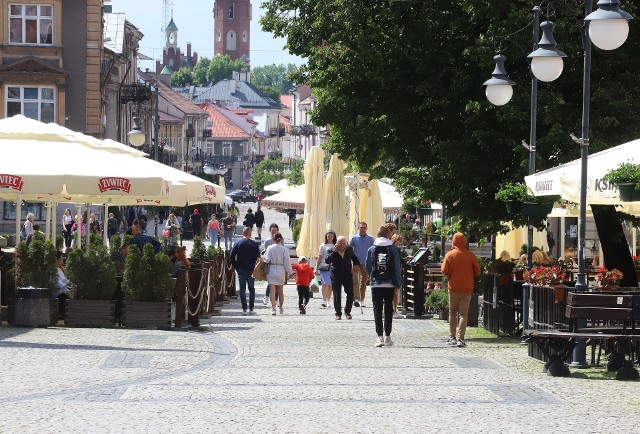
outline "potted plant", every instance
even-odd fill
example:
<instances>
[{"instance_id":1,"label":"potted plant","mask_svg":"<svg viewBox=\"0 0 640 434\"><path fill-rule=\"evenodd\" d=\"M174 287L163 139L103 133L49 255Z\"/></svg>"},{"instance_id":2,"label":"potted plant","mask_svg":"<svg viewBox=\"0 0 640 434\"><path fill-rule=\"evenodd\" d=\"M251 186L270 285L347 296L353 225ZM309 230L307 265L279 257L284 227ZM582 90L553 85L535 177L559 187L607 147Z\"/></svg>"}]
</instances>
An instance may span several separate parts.
<instances>
[{"instance_id":1,"label":"potted plant","mask_svg":"<svg viewBox=\"0 0 640 434\"><path fill-rule=\"evenodd\" d=\"M609 171L603 176L602 180L614 184L618 187L621 200L624 201L636 201L640 200L640 191L637 186L640 184L640 164L628 163L622 163L616 168Z\"/></svg>"},{"instance_id":2,"label":"potted plant","mask_svg":"<svg viewBox=\"0 0 640 434\"><path fill-rule=\"evenodd\" d=\"M445 320L448 318L448 311L449 307L448 298L448 293L447 289L443 288L439 288L430 292L429 296L425 300L425 306L433 312L437 312L440 319Z\"/></svg>"},{"instance_id":3,"label":"potted plant","mask_svg":"<svg viewBox=\"0 0 640 434\"><path fill-rule=\"evenodd\" d=\"M515 280L524 280L524 274L526 270L526 266L527 264L523 262L518 261L515 263L514 270L514 274Z\"/></svg>"},{"instance_id":4,"label":"potted plant","mask_svg":"<svg viewBox=\"0 0 640 434\"><path fill-rule=\"evenodd\" d=\"M508 213L517 213L521 211L523 202L528 201L531 197L526 186L521 183L506 183L499 189L495 196L496 200L505 202Z\"/></svg>"},{"instance_id":5,"label":"potted plant","mask_svg":"<svg viewBox=\"0 0 640 434\"><path fill-rule=\"evenodd\" d=\"M174 290L174 284L170 276L171 263L167 256L162 253L155 254L151 244L145 244L142 255L138 247L131 244L125 263L125 268L122 286L125 300L123 305L122 324L127 327L171 328L171 300Z\"/></svg>"},{"instance_id":6,"label":"potted plant","mask_svg":"<svg viewBox=\"0 0 640 434\"><path fill-rule=\"evenodd\" d=\"M16 283L17 289L14 300L10 301L9 306L10 313L9 318L12 324L24 326L48 326L57 322L57 300L52 299L52 292L55 288L57 277L56 262L56 251L54 246L51 242L44 239L44 234L35 231L28 248L24 242L19 242L15 249L16 259Z\"/></svg>"},{"instance_id":7,"label":"potted plant","mask_svg":"<svg viewBox=\"0 0 640 434\"><path fill-rule=\"evenodd\" d=\"M196 235L193 239L193 246L191 250L191 254L190 259L193 263L200 263L204 262L207 258L207 249L204 244L202 236Z\"/></svg>"},{"instance_id":8,"label":"potted plant","mask_svg":"<svg viewBox=\"0 0 640 434\"><path fill-rule=\"evenodd\" d=\"M623 273L617 269L613 269L609 270L603 267L599 267L596 279L599 283L600 288L603 290L612 290L617 289L619 284L623 277Z\"/></svg>"},{"instance_id":9,"label":"potted plant","mask_svg":"<svg viewBox=\"0 0 640 434\"><path fill-rule=\"evenodd\" d=\"M415 214L417 209L418 204L416 200L414 199L405 199L402 204L401 209L406 213L411 214Z\"/></svg>"},{"instance_id":10,"label":"potted plant","mask_svg":"<svg viewBox=\"0 0 640 434\"><path fill-rule=\"evenodd\" d=\"M565 292L565 284L568 280L567 270L561 265L555 264L557 265L545 266L534 266L528 271L524 273L524 277L525 281L533 285L546 286L554 287L554 299L556 302L560 302L564 300Z\"/></svg>"},{"instance_id":11,"label":"potted plant","mask_svg":"<svg viewBox=\"0 0 640 434\"><path fill-rule=\"evenodd\" d=\"M71 252L67 258L66 267L67 278L76 286L71 293L72 298L65 302L65 324L69 326L100 327L109 327L115 324L115 314L114 293L116 286L116 268L105 246L92 244L87 252L78 249Z\"/></svg>"}]
</instances>

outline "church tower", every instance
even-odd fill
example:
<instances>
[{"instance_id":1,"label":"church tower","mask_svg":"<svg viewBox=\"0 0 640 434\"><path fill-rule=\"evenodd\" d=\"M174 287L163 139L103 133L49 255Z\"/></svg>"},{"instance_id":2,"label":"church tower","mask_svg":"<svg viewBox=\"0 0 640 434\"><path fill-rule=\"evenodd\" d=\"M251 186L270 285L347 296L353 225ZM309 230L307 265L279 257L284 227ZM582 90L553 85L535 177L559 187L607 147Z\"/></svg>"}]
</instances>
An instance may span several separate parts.
<instances>
[{"instance_id":1,"label":"church tower","mask_svg":"<svg viewBox=\"0 0 640 434\"><path fill-rule=\"evenodd\" d=\"M214 16L214 55L228 55L234 60L238 59L243 60L249 67L250 61L250 24L252 17L252 6L249 0L215 0L213 12Z\"/></svg>"}]
</instances>

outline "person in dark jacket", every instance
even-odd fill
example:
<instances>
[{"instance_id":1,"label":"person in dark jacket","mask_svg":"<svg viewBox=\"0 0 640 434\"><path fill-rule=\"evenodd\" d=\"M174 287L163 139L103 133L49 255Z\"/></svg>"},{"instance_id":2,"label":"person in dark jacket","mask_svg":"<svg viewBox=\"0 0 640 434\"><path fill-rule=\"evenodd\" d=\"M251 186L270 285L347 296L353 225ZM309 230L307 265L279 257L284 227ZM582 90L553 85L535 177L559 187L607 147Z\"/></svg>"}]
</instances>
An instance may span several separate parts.
<instances>
[{"instance_id":1,"label":"person in dark jacket","mask_svg":"<svg viewBox=\"0 0 640 434\"><path fill-rule=\"evenodd\" d=\"M265 218L264 219L264 214L262 210L260 205L259 204L255 213L255 222L257 230L258 235L256 239L261 241L261 236Z\"/></svg>"},{"instance_id":2,"label":"person in dark jacket","mask_svg":"<svg viewBox=\"0 0 640 434\"><path fill-rule=\"evenodd\" d=\"M202 217L199 213L199 209L195 208L192 215L189 218L189 222L191 223L193 232L193 236L201 236L202 221Z\"/></svg>"},{"instance_id":3,"label":"person in dark jacket","mask_svg":"<svg viewBox=\"0 0 640 434\"><path fill-rule=\"evenodd\" d=\"M251 208L249 208L247 213L245 215L244 219L243 226L247 227L252 228L255 223L255 216Z\"/></svg>"},{"instance_id":4,"label":"person in dark jacket","mask_svg":"<svg viewBox=\"0 0 640 434\"><path fill-rule=\"evenodd\" d=\"M334 301L335 316L336 320L340 320L342 311L341 300L341 290L343 286L346 296L346 302L344 310L345 316L347 320L352 320L351 311L353 304L353 276L352 271L355 266L361 265L352 247L347 244L347 238L344 236L339 236L333 251L329 253L325 261L331 268L331 278Z\"/></svg>"},{"instance_id":5,"label":"person in dark jacket","mask_svg":"<svg viewBox=\"0 0 640 434\"><path fill-rule=\"evenodd\" d=\"M252 275L257 260L260 255L259 246L256 242L251 239L252 231L250 227L243 228L243 238L235 243L231 251L231 262L237 273L240 287L240 297L242 305L243 314L247 314L246 288L248 283L249 289L249 313L253 314L254 310L255 292L254 279Z\"/></svg>"}]
</instances>

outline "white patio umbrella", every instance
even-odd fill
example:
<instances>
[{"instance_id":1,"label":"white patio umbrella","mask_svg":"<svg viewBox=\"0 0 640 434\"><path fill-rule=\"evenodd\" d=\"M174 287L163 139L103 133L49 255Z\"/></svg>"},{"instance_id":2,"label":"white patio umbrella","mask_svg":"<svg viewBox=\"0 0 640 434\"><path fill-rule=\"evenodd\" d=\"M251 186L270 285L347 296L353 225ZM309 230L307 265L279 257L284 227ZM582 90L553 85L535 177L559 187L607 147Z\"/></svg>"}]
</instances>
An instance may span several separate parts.
<instances>
[{"instance_id":1,"label":"white patio umbrella","mask_svg":"<svg viewBox=\"0 0 640 434\"><path fill-rule=\"evenodd\" d=\"M280 180L264 186L264 191L279 192L283 191L289 187L287 179L282 179Z\"/></svg>"},{"instance_id":2,"label":"white patio umbrella","mask_svg":"<svg viewBox=\"0 0 640 434\"><path fill-rule=\"evenodd\" d=\"M338 234L347 235L348 229L347 198L345 192L345 180L344 176L345 164L335 153L331 158L324 188L324 200L326 208L326 229L332 229Z\"/></svg>"},{"instance_id":3,"label":"white patio umbrella","mask_svg":"<svg viewBox=\"0 0 640 434\"><path fill-rule=\"evenodd\" d=\"M305 203L302 227L297 247L297 254L312 257L316 256L320 245L324 240L324 235L326 232L326 219L325 208L323 199L324 193L324 152L320 146L313 146L304 165L305 191Z\"/></svg>"},{"instance_id":4,"label":"white patio umbrella","mask_svg":"<svg viewBox=\"0 0 640 434\"><path fill-rule=\"evenodd\" d=\"M304 210L305 202L305 184L290 187L276 194L267 197L262 200L262 206L269 208L292 209L300 211Z\"/></svg>"}]
</instances>

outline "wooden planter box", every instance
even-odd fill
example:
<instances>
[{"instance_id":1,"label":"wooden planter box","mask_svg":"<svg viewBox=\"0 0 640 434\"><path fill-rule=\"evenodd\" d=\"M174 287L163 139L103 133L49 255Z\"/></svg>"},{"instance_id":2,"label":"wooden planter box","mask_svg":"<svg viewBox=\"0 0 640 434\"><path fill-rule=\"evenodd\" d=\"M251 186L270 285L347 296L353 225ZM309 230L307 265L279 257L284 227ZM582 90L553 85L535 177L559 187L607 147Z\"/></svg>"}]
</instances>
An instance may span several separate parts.
<instances>
[{"instance_id":1,"label":"wooden planter box","mask_svg":"<svg viewBox=\"0 0 640 434\"><path fill-rule=\"evenodd\" d=\"M109 300L80 300L70 299L65 301L65 325L72 327L113 327L115 323L115 301Z\"/></svg>"},{"instance_id":2,"label":"wooden planter box","mask_svg":"<svg viewBox=\"0 0 640 434\"><path fill-rule=\"evenodd\" d=\"M152 328L167 329L171 328L171 302L154 302L126 301L123 303L122 320L122 326L130 328Z\"/></svg>"}]
</instances>

